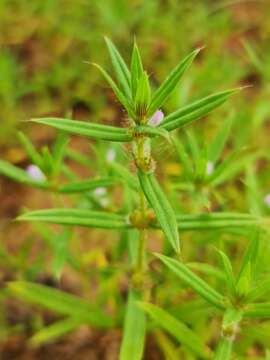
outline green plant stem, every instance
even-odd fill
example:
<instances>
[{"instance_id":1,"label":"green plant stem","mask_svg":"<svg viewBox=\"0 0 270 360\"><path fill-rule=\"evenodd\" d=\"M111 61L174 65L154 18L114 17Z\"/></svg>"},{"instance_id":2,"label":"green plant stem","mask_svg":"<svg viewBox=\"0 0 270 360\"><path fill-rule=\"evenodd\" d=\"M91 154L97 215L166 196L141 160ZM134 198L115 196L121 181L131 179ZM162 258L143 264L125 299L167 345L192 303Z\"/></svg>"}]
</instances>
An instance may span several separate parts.
<instances>
[{"instance_id":1,"label":"green plant stem","mask_svg":"<svg viewBox=\"0 0 270 360\"><path fill-rule=\"evenodd\" d=\"M138 252L137 263L137 268L136 270L138 275L143 277L143 274L145 270L145 256L146 234L146 229L140 229L140 231ZM145 139L141 138L137 140L137 148L138 152L137 156L138 156L137 160L138 164L142 164L145 159L146 155L144 151L144 147ZM146 201L145 196L142 189L141 188L139 193L140 199L140 209L141 215L143 219L146 217Z\"/></svg>"},{"instance_id":2,"label":"green plant stem","mask_svg":"<svg viewBox=\"0 0 270 360\"><path fill-rule=\"evenodd\" d=\"M138 252L137 265L137 270L138 274L142 274L144 272L145 264L145 255L146 235L146 229L140 229L139 242ZM145 197L141 189L140 192L140 207L143 218L145 215Z\"/></svg>"}]
</instances>

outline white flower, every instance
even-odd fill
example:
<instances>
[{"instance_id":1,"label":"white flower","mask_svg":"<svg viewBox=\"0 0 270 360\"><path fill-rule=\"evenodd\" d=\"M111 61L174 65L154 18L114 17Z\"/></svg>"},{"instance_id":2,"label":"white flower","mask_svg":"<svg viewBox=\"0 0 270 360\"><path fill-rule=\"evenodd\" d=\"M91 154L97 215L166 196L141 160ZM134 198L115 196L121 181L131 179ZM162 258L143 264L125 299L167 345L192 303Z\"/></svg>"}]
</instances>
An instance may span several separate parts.
<instances>
[{"instance_id":1,"label":"white flower","mask_svg":"<svg viewBox=\"0 0 270 360\"><path fill-rule=\"evenodd\" d=\"M211 175L212 174L214 169L214 165L213 162L209 161L208 161L206 165L206 173L207 175Z\"/></svg>"},{"instance_id":2,"label":"white flower","mask_svg":"<svg viewBox=\"0 0 270 360\"><path fill-rule=\"evenodd\" d=\"M116 157L116 153L114 149L110 148L107 152L106 157L106 159L109 163L110 162L114 161Z\"/></svg>"},{"instance_id":3,"label":"white flower","mask_svg":"<svg viewBox=\"0 0 270 360\"><path fill-rule=\"evenodd\" d=\"M156 127L160 124L164 117L164 113L160 110L157 110L154 114L150 119L148 123L150 126L155 127Z\"/></svg>"},{"instance_id":4,"label":"white flower","mask_svg":"<svg viewBox=\"0 0 270 360\"><path fill-rule=\"evenodd\" d=\"M269 193L264 197L264 201L268 208L269 207L270 209L270 193Z\"/></svg>"},{"instance_id":5,"label":"white flower","mask_svg":"<svg viewBox=\"0 0 270 360\"><path fill-rule=\"evenodd\" d=\"M31 178L35 181L39 181L42 182L46 180L46 178L44 174L39 167L33 164L30 164L26 169L26 171Z\"/></svg>"},{"instance_id":6,"label":"white flower","mask_svg":"<svg viewBox=\"0 0 270 360\"><path fill-rule=\"evenodd\" d=\"M106 188L102 187L99 187L94 190L95 195L99 197L105 195L106 193Z\"/></svg>"}]
</instances>

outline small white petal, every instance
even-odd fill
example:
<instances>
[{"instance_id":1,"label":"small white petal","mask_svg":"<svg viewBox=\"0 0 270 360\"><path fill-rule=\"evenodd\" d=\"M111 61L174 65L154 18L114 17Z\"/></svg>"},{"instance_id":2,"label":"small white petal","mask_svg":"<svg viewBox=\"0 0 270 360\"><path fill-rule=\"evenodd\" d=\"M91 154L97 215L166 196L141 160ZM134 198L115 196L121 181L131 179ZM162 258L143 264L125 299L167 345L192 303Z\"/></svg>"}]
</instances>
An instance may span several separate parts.
<instances>
[{"instance_id":1,"label":"small white petal","mask_svg":"<svg viewBox=\"0 0 270 360\"><path fill-rule=\"evenodd\" d=\"M210 161L208 161L206 165L206 173L207 175L211 175L213 172L214 168L214 164Z\"/></svg>"},{"instance_id":2,"label":"small white petal","mask_svg":"<svg viewBox=\"0 0 270 360\"><path fill-rule=\"evenodd\" d=\"M153 127L157 127L162 121L164 117L164 113L160 110L157 110L154 114L150 119L148 123L149 125Z\"/></svg>"},{"instance_id":3,"label":"small white petal","mask_svg":"<svg viewBox=\"0 0 270 360\"><path fill-rule=\"evenodd\" d=\"M110 162L114 161L116 157L116 153L114 149L112 149L112 148L108 150L106 155L106 159L109 163Z\"/></svg>"},{"instance_id":4,"label":"small white petal","mask_svg":"<svg viewBox=\"0 0 270 360\"><path fill-rule=\"evenodd\" d=\"M96 196L101 196L106 194L106 188L102 187L99 187L95 189L94 192Z\"/></svg>"},{"instance_id":5,"label":"small white petal","mask_svg":"<svg viewBox=\"0 0 270 360\"><path fill-rule=\"evenodd\" d=\"M266 205L270 208L270 193L268 194L264 197L264 201Z\"/></svg>"},{"instance_id":6,"label":"small white petal","mask_svg":"<svg viewBox=\"0 0 270 360\"><path fill-rule=\"evenodd\" d=\"M26 171L31 178L36 181L45 181L46 178L44 174L38 166L31 164L26 169Z\"/></svg>"}]
</instances>

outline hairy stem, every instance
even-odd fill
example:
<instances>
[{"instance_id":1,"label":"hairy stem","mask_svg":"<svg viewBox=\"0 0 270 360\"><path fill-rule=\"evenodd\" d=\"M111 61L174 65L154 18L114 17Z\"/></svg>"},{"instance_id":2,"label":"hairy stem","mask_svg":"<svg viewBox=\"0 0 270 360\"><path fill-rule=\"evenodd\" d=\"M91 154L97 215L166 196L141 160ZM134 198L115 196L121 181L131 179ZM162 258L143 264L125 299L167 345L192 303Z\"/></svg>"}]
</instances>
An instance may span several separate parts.
<instances>
[{"instance_id":1,"label":"hairy stem","mask_svg":"<svg viewBox=\"0 0 270 360\"><path fill-rule=\"evenodd\" d=\"M145 270L145 257L146 233L146 229L142 228L140 230L138 253L136 271L139 276L143 276L143 274ZM137 167L140 167L146 161L148 161L149 155L150 154L145 152L145 138L143 137L139 138L136 142L137 150L136 159L136 163ZM147 206L146 203L146 199L142 189L140 189L139 194L140 198L140 202L139 209L140 210L142 219L145 219L146 215Z\"/></svg>"}]
</instances>

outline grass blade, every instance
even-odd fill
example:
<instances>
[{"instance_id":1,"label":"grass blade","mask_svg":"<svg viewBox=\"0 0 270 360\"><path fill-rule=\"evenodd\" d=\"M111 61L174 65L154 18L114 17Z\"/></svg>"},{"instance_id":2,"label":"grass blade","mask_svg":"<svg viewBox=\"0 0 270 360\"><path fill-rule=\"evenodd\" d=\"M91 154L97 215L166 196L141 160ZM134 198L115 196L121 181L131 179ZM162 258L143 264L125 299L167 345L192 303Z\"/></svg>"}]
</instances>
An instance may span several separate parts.
<instances>
[{"instance_id":1,"label":"grass blade","mask_svg":"<svg viewBox=\"0 0 270 360\"><path fill-rule=\"evenodd\" d=\"M120 355L119 359L124 360L128 359L131 360L141 360L143 356L144 346L146 327L145 315L143 310L138 306L137 301L141 300L141 294L134 290L130 290L129 293L124 324L124 330L123 337L120 350Z\"/></svg>"},{"instance_id":2,"label":"grass blade","mask_svg":"<svg viewBox=\"0 0 270 360\"><path fill-rule=\"evenodd\" d=\"M43 161L41 156L40 155L36 150L31 142L23 133L19 131L17 134L19 139L21 143L24 147L27 153L27 154L34 164L41 168L42 168Z\"/></svg>"},{"instance_id":3,"label":"grass blade","mask_svg":"<svg viewBox=\"0 0 270 360\"><path fill-rule=\"evenodd\" d=\"M165 80L161 85L155 92L153 96L148 112L149 117L150 116L158 109L159 109L166 99L171 93L174 89L184 73L189 67L198 53L199 53L200 49L196 49L182 60L174 69Z\"/></svg>"},{"instance_id":4,"label":"grass blade","mask_svg":"<svg viewBox=\"0 0 270 360\"><path fill-rule=\"evenodd\" d=\"M165 235L175 251L178 253L180 252L180 243L177 225L175 214L169 202L164 194L161 189L153 173L145 173L138 169L138 175L141 186L146 197L148 201L153 208L160 225Z\"/></svg>"},{"instance_id":5,"label":"grass blade","mask_svg":"<svg viewBox=\"0 0 270 360\"><path fill-rule=\"evenodd\" d=\"M17 220L21 221L42 222L54 224L69 225L73 226L75 225L87 227L93 227L105 229L124 229L130 227L125 216L109 213L99 211L95 211L82 209L47 209L34 211L29 212L18 217Z\"/></svg>"},{"instance_id":6,"label":"grass blade","mask_svg":"<svg viewBox=\"0 0 270 360\"><path fill-rule=\"evenodd\" d=\"M96 326L111 326L113 322L106 315L102 313L95 307L89 304L78 297L50 287L38 284L22 281L9 282L8 287L11 292L19 298L29 303L41 306L60 314L71 316L78 319L84 320L84 323L90 323Z\"/></svg>"},{"instance_id":7,"label":"grass blade","mask_svg":"<svg viewBox=\"0 0 270 360\"><path fill-rule=\"evenodd\" d=\"M103 178L92 180L94 179L88 179L80 181L72 182L62 186L58 189L58 192L67 194L71 194L89 191L95 189L99 187L107 187L112 185L116 183L116 179L112 177L106 177L108 178Z\"/></svg>"},{"instance_id":8,"label":"grass blade","mask_svg":"<svg viewBox=\"0 0 270 360\"><path fill-rule=\"evenodd\" d=\"M160 254L154 254L172 271L186 284L191 287L191 288L208 302L213 305L220 309L225 309L224 302L224 297L194 273L186 266L182 263L176 260Z\"/></svg>"},{"instance_id":9,"label":"grass blade","mask_svg":"<svg viewBox=\"0 0 270 360\"><path fill-rule=\"evenodd\" d=\"M68 333L71 332L77 328L82 324L82 322L72 318L69 318L64 320L55 323L51 325L45 327L38 331L35 335L31 337L30 342L31 344L35 346L39 346L46 343L51 342Z\"/></svg>"},{"instance_id":10,"label":"grass blade","mask_svg":"<svg viewBox=\"0 0 270 360\"><path fill-rule=\"evenodd\" d=\"M228 90L211 95L204 98L196 101L191 104L184 107L170 114L164 118L159 127L163 128L169 131L171 131L175 129L183 126L208 114L208 113L224 103L229 97L240 90L241 88L234 89Z\"/></svg>"},{"instance_id":11,"label":"grass blade","mask_svg":"<svg viewBox=\"0 0 270 360\"><path fill-rule=\"evenodd\" d=\"M178 320L164 310L157 306L149 303L140 303L140 305L146 312L158 325L160 327L167 331L170 335L176 339L192 353L199 358L204 359L208 359L210 356L210 350L204 345L199 337L186 325L182 322Z\"/></svg>"},{"instance_id":12,"label":"grass blade","mask_svg":"<svg viewBox=\"0 0 270 360\"><path fill-rule=\"evenodd\" d=\"M31 178L26 171L7 162L3 160L0 160L0 174L1 174L17 182L33 186L39 188L43 189L47 189L49 188L49 184L45 181L36 181Z\"/></svg>"},{"instance_id":13,"label":"grass blade","mask_svg":"<svg viewBox=\"0 0 270 360\"><path fill-rule=\"evenodd\" d=\"M75 120L71 120L62 118L55 118L41 118L31 119L33 122L53 127L59 130L62 130L72 134L75 134L97 139L112 141L121 142L128 142L132 140L132 138L127 129L120 128L112 126L96 124Z\"/></svg>"}]
</instances>

